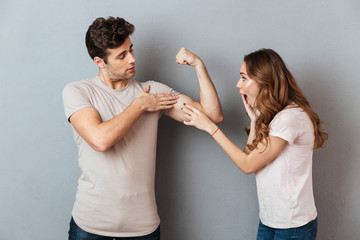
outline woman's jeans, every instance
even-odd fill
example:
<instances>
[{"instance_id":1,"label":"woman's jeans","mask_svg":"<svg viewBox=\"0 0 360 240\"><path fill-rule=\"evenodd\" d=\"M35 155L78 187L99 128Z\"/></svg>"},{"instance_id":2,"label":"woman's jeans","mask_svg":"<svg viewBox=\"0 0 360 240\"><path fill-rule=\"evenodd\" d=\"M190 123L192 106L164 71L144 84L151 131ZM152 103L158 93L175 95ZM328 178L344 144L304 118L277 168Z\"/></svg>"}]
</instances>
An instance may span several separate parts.
<instances>
[{"instance_id":1,"label":"woman's jeans","mask_svg":"<svg viewBox=\"0 0 360 240\"><path fill-rule=\"evenodd\" d=\"M70 223L69 236L68 240L119 240L160 240L160 226L152 233L148 235L144 236L134 237L108 237L92 234L87 232L83 230L78 226L77 225L73 219L72 217Z\"/></svg>"},{"instance_id":2,"label":"woman's jeans","mask_svg":"<svg viewBox=\"0 0 360 240\"><path fill-rule=\"evenodd\" d=\"M303 226L295 228L281 229L272 228L265 226L260 220L258 231L257 240L293 240L291 239L298 240L315 240L317 233L317 217L316 219Z\"/></svg>"}]
</instances>

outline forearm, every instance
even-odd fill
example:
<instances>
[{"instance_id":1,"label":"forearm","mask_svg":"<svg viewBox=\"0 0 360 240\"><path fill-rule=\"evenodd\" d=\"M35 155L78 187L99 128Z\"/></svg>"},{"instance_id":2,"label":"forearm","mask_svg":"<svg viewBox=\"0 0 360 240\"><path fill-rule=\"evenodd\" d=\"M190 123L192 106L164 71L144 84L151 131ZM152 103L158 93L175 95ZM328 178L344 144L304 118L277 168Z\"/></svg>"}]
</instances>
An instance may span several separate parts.
<instances>
[{"instance_id":1,"label":"forearm","mask_svg":"<svg viewBox=\"0 0 360 240\"><path fill-rule=\"evenodd\" d=\"M248 144L252 144L252 143L255 138L255 123L256 122L252 121L250 127L250 131L248 137L247 142L244 148L244 152L248 154L251 152L249 148L247 146Z\"/></svg>"},{"instance_id":2,"label":"forearm","mask_svg":"<svg viewBox=\"0 0 360 240\"><path fill-rule=\"evenodd\" d=\"M262 168L270 162L274 160L278 155L287 142L283 139L276 137L269 136L266 142L269 144L264 144L263 142L259 143L256 148L252 151L247 152L243 151L230 141L218 127L202 112L195 107L186 105L183 109L185 117L188 120L184 121L184 125L194 126L201 130L205 131L211 135L214 139L220 146L228 156L244 173L249 174L253 173L257 171ZM251 129L248 141L251 143L255 136L255 123L252 123Z\"/></svg>"},{"instance_id":3,"label":"forearm","mask_svg":"<svg viewBox=\"0 0 360 240\"><path fill-rule=\"evenodd\" d=\"M104 122L99 122L97 126L93 130L91 134L92 135L91 140L91 144L94 149L98 151L105 151L110 148L116 143L122 139L134 124L144 111L143 107L135 101L121 113L112 119Z\"/></svg>"},{"instance_id":4,"label":"forearm","mask_svg":"<svg viewBox=\"0 0 360 240\"><path fill-rule=\"evenodd\" d=\"M235 164L241 171L247 174L253 173L251 165L249 162L248 154L247 154L238 147L225 136L223 132L219 129L212 136L214 139L224 151L227 155Z\"/></svg>"},{"instance_id":5,"label":"forearm","mask_svg":"<svg viewBox=\"0 0 360 240\"><path fill-rule=\"evenodd\" d=\"M195 66L195 70L198 78L199 84L200 94L199 92L200 98L200 103L203 111L213 122L218 123L222 121L223 119L223 115L220 100L219 100L217 92L213 83L203 62L199 59L199 63Z\"/></svg>"}]
</instances>

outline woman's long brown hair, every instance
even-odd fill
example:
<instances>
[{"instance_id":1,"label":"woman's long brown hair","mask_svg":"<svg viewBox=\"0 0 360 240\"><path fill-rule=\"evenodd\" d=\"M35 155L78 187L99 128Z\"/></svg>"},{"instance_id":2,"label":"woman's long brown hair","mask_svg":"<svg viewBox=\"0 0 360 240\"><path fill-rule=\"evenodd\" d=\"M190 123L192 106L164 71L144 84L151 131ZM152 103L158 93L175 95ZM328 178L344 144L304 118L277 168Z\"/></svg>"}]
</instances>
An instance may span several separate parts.
<instances>
[{"instance_id":1,"label":"woman's long brown hair","mask_svg":"<svg viewBox=\"0 0 360 240\"><path fill-rule=\"evenodd\" d=\"M246 64L247 75L258 83L259 87L259 93L256 99L255 106L260 112L259 116L256 121L255 126L256 130L255 134L255 138L252 143L247 145L250 150L255 149L259 143L263 141L267 144L267 139L269 135L269 125L274 116L292 102L296 103L308 115L312 122L314 127L314 134L315 138L314 143L314 149L323 147L329 135L322 129L322 123L317 113L313 111L308 101L302 93L302 92L283 60L276 52L271 49L261 49L244 56L244 61Z\"/></svg>"}]
</instances>

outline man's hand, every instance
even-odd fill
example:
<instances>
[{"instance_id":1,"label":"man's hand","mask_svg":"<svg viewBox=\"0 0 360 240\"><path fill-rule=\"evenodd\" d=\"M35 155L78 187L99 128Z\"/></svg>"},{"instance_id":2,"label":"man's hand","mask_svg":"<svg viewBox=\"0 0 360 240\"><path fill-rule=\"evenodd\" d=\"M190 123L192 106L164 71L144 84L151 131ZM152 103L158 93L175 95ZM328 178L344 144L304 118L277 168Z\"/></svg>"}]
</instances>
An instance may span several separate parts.
<instances>
[{"instance_id":1,"label":"man's hand","mask_svg":"<svg viewBox=\"0 0 360 240\"><path fill-rule=\"evenodd\" d=\"M177 103L177 100L179 97L172 94L151 94L149 93L150 89L150 86L146 86L144 90L138 97L135 101L136 101L141 105L143 110L146 111L157 111L170 109L174 106L173 105Z\"/></svg>"},{"instance_id":2,"label":"man's hand","mask_svg":"<svg viewBox=\"0 0 360 240\"><path fill-rule=\"evenodd\" d=\"M198 56L187 49L183 47L179 50L179 51L176 56L176 63L185 65L189 65L193 67L195 67L200 64L202 64L202 62L200 58Z\"/></svg>"}]
</instances>

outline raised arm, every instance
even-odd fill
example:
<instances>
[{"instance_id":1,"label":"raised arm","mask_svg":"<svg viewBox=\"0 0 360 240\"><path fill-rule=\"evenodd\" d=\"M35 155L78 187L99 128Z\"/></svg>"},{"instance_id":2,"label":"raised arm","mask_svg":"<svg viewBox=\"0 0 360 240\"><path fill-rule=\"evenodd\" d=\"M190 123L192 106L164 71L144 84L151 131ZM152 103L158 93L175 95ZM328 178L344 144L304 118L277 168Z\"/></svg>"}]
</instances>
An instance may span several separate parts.
<instances>
[{"instance_id":1,"label":"raised arm","mask_svg":"<svg viewBox=\"0 0 360 240\"><path fill-rule=\"evenodd\" d=\"M111 147L122 138L126 134L143 112L148 111L155 111L171 109L176 102L178 97L174 96L171 94L148 94L150 87L148 86L123 112L112 119L104 122L102 122L99 114L95 108L90 107L82 109L76 112L69 118L74 128L85 141L96 151L105 151Z\"/></svg>"},{"instance_id":2,"label":"raised arm","mask_svg":"<svg viewBox=\"0 0 360 240\"><path fill-rule=\"evenodd\" d=\"M216 90L212 81L202 60L195 54L185 48L181 48L176 56L176 61L178 64L189 65L195 68L199 83L200 94L200 103L196 102L191 98L183 94L180 94L178 103L168 112L168 115L176 120L181 122L185 121L184 114L182 111L183 104L185 103L193 106L205 113L213 122L218 123L223 121L223 115L221 106Z\"/></svg>"}]
</instances>

